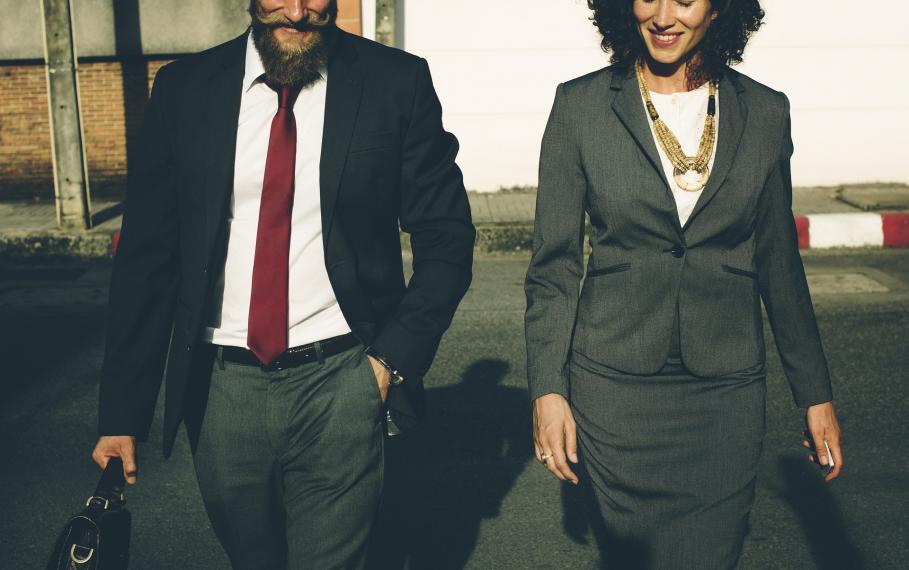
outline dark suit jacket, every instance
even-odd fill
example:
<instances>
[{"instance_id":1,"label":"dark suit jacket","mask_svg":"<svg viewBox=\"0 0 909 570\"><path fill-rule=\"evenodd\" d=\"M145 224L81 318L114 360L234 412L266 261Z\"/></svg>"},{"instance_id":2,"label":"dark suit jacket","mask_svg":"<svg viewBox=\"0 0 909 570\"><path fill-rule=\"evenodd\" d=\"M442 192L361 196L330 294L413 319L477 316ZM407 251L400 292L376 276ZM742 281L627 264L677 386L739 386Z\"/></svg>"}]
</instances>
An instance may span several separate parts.
<instances>
[{"instance_id":1,"label":"dark suit jacket","mask_svg":"<svg viewBox=\"0 0 909 570\"><path fill-rule=\"evenodd\" d=\"M459 147L455 137L442 129L441 110L425 60L342 32L330 61L320 173L323 240L328 274L341 309L355 334L401 370L407 382L391 392L389 405L404 426L423 412L422 379L471 279L474 230L460 171L454 161ZM178 425L196 404L185 397L199 380L189 374L216 279L223 266L227 240L225 228L233 182L235 149L246 45L246 36L165 66L158 73L147 109L137 168L130 173L121 238L112 276L108 338L101 379L99 425L100 434L131 434L145 440L149 430L167 356L164 450L169 455ZM398 226L411 236L414 274L405 285Z\"/></svg>"},{"instance_id":2,"label":"dark suit jacket","mask_svg":"<svg viewBox=\"0 0 909 570\"><path fill-rule=\"evenodd\" d=\"M674 319L678 313L683 364L696 376L715 377L754 366L765 359L761 306L763 300L796 402L802 407L832 399L829 376L799 252L791 204L790 158L792 151L788 98L730 69L720 81L718 146L713 172L688 221L683 228L661 164L634 75L606 68L559 86L542 145L533 256L526 278L526 329L529 381L533 398L553 391L567 396L569 384L567 365L571 349L610 367L634 374L654 374L665 364L670 348ZM582 258L585 211L592 226L586 278Z\"/></svg>"}]
</instances>

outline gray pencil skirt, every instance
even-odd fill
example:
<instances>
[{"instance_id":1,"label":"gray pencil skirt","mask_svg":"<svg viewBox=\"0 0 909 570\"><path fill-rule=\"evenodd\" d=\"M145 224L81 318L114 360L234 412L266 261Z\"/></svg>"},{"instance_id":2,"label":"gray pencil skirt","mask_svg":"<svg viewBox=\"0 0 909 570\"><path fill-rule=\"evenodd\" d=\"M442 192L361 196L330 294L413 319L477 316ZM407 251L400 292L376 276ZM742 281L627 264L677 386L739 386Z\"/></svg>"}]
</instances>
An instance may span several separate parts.
<instances>
[{"instance_id":1,"label":"gray pencil skirt","mask_svg":"<svg viewBox=\"0 0 909 570\"><path fill-rule=\"evenodd\" d=\"M719 569L736 567L748 526L748 517L754 500L756 475L765 429L765 372L763 364L719 378L700 378L690 374L678 358L670 358L665 367L654 375L640 376L621 372L574 353L570 365L570 400L578 427L579 452L602 517L604 563L608 568Z\"/></svg>"}]
</instances>

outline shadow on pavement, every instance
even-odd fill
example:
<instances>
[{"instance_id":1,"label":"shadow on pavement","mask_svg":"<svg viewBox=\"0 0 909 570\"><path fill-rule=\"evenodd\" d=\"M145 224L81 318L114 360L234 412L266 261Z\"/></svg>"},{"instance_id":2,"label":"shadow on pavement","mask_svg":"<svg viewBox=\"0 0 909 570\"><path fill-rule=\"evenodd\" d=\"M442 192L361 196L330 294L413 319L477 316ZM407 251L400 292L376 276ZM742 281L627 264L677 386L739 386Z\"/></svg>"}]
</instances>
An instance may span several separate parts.
<instances>
[{"instance_id":1,"label":"shadow on pavement","mask_svg":"<svg viewBox=\"0 0 909 570\"><path fill-rule=\"evenodd\" d=\"M846 525L828 486L801 457L785 457L779 463L783 487L776 489L777 493L798 516L808 542L807 546L818 568L846 568L853 570L866 567L860 551L846 530ZM602 567L610 569L627 569L647 567L647 552L645 544L621 539L609 533L596 506L597 502L587 476L580 471L581 483L577 488L567 485L562 485L563 527L566 533L576 544L587 545L593 540L599 550Z\"/></svg>"},{"instance_id":2,"label":"shadow on pavement","mask_svg":"<svg viewBox=\"0 0 909 570\"><path fill-rule=\"evenodd\" d=\"M532 445L529 432L530 414L526 390L500 385L509 370L508 362L497 359L481 359L468 366L456 384L427 390L431 416L421 430L386 441L385 495L374 537L370 569L426 569L463 568L476 545L482 520L497 517L503 500L532 456Z\"/></svg>"},{"instance_id":3,"label":"shadow on pavement","mask_svg":"<svg viewBox=\"0 0 909 570\"><path fill-rule=\"evenodd\" d=\"M800 457L789 456L779 460L779 468L784 488L775 490L798 516L807 540L807 546L818 568L840 568L859 569L865 567L863 558L856 544L848 533L846 524L827 483L814 472L817 468Z\"/></svg>"},{"instance_id":4,"label":"shadow on pavement","mask_svg":"<svg viewBox=\"0 0 909 570\"><path fill-rule=\"evenodd\" d=\"M92 213L92 225L95 226L102 224L117 217L122 215L124 210L124 204L121 202Z\"/></svg>"},{"instance_id":5,"label":"shadow on pavement","mask_svg":"<svg viewBox=\"0 0 909 570\"><path fill-rule=\"evenodd\" d=\"M19 393L35 389L37 385L52 381L47 376L49 371L74 358L74 355L84 354L98 342L96 335L87 333L103 329L106 317L102 312L63 316L49 314L32 314L17 310L6 310L0 318L0 360L3 364L3 371L0 375L0 389L4 394L4 407L14 403L14 399Z\"/></svg>"}]
</instances>

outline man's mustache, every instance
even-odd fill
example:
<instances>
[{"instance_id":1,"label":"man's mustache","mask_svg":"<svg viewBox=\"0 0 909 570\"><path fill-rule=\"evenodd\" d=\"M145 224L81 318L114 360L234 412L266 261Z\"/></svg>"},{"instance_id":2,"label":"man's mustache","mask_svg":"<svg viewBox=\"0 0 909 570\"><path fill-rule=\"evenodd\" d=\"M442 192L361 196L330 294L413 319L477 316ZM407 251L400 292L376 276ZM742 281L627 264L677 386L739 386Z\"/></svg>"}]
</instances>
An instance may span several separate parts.
<instances>
[{"instance_id":1,"label":"man's mustache","mask_svg":"<svg viewBox=\"0 0 909 570\"><path fill-rule=\"evenodd\" d=\"M323 15L313 10L308 10L300 21L295 22L287 18L282 13L266 13L258 8L254 16L259 24L269 28L289 27L301 31L305 31L309 29L323 29L331 25L334 20L334 15L328 10Z\"/></svg>"}]
</instances>

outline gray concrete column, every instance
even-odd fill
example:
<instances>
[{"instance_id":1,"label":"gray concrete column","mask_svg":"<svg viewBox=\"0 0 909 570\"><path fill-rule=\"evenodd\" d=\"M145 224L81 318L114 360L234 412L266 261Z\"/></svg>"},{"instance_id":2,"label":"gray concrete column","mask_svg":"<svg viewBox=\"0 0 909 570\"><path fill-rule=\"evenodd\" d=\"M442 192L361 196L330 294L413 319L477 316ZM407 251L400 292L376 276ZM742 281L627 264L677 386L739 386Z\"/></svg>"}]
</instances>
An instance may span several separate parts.
<instances>
[{"instance_id":1,"label":"gray concrete column","mask_svg":"<svg viewBox=\"0 0 909 570\"><path fill-rule=\"evenodd\" d=\"M397 45L396 40L396 0L376 0L376 41L385 45L394 47Z\"/></svg>"},{"instance_id":2,"label":"gray concrete column","mask_svg":"<svg viewBox=\"0 0 909 570\"><path fill-rule=\"evenodd\" d=\"M45 39L52 148L54 170L57 222L60 229L87 229L91 227L90 203L84 143L79 106L78 82L71 0L42 0L45 29Z\"/></svg>"}]
</instances>

